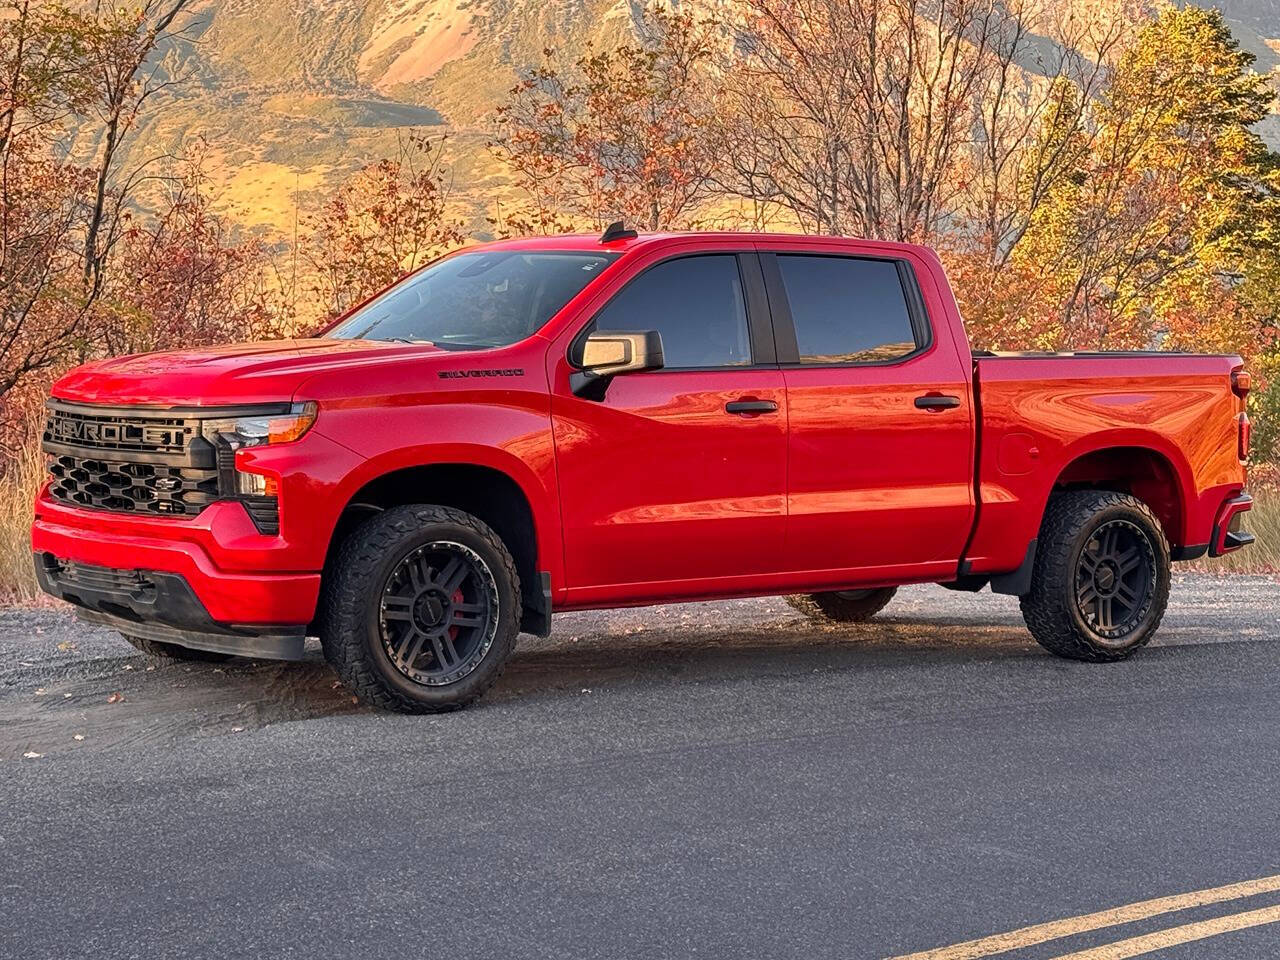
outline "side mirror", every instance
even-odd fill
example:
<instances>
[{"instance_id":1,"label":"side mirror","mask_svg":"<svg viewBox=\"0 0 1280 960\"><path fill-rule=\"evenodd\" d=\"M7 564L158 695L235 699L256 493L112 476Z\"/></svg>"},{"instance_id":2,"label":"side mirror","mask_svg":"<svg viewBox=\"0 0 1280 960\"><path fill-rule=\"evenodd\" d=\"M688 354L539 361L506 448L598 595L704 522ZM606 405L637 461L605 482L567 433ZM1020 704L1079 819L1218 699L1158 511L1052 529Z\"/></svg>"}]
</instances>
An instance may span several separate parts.
<instances>
[{"instance_id":1,"label":"side mirror","mask_svg":"<svg viewBox=\"0 0 1280 960\"><path fill-rule=\"evenodd\" d=\"M582 345L579 369L570 375L570 387L575 395L589 399L600 400L613 377L621 374L660 369L665 365L661 337L657 331L630 332L597 331L590 332Z\"/></svg>"}]
</instances>

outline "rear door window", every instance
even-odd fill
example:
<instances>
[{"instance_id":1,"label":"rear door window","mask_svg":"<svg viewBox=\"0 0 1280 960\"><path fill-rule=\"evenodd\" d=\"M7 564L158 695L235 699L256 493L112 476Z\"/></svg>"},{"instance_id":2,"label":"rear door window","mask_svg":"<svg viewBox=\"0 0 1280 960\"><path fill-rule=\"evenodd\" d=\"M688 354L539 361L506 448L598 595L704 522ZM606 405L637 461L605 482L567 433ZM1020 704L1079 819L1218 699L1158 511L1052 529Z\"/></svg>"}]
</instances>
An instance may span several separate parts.
<instances>
[{"instance_id":1,"label":"rear door window","mask_svg":"<svg viewBox=\"0 0 1280 960\"><path fill-rule=\"evenodd\" d=\"M920 347L913 323L896 261L834 256L779 254L777 259L794 324L800 363L814 365L891 361L906 356Z\"/></svg>"}]
</instances>

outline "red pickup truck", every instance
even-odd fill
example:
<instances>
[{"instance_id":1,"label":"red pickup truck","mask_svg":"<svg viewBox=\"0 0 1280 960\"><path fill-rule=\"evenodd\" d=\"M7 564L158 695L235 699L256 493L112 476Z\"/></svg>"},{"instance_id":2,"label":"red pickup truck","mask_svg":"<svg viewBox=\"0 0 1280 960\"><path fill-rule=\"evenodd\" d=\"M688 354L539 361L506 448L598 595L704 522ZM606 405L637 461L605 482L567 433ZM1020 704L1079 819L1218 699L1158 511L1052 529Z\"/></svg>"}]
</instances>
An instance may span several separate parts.
<instances>
[{"instance_id":1,"label":"red pickup truck","mask_svg":"<svg viewBox=\"0 0 1280 960\"><path fill-rule=\"evenodd\" d=\"M886 605L898 585L923 582L1017 594L1034 638L1058 655L1089 661L1120 660L1149 641L1166 608L1171 561L1227 553L1253 540L1244 528L1249 378L1238 357L1144 353L995 355L971 351L939 258L924 247L849 239L741 234L639 235L615 225L603 235L532 238L474 246L436 261L354 309L317 338L123 357L80 366L54 385L44 440L52 476L38 497L32 540L41 585L152 654L193 659L235 655L296 659L314 634L346 684L367 703L411 712L453 709L472 701L496 680L521 631L547 635L555 611L782 593L806 613L837 622L865 620Z\"/></svg>"}]
</instances>

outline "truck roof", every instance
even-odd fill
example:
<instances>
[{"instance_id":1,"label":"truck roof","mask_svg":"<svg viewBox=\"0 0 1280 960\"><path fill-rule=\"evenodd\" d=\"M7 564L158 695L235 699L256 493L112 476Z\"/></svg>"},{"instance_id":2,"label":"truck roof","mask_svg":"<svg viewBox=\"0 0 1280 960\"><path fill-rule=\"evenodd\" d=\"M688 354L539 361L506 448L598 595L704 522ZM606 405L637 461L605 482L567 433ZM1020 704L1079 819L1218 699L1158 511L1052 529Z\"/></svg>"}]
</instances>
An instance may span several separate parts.
<instances>
[{"instance_id":1,"label":"truck roof","mask_svg":"<svg viewBox=\"0 0 1280 960\"><path fill-rule=\"evenodd\" d=\"M929 248L912 244L845 236L819 235L794 233L731 231L673 231L639 233L602 244L600 234L584 233L520 237L488 242L476 246L489 249L532 250L602 250L612 252L632 252L640 249L679 241L700 240L712 245L735 244L776 244L780 242L846 244L852 247L873 246L877 249L889 251L915 251L933 255Z\"/></svg>"}]
</instances>

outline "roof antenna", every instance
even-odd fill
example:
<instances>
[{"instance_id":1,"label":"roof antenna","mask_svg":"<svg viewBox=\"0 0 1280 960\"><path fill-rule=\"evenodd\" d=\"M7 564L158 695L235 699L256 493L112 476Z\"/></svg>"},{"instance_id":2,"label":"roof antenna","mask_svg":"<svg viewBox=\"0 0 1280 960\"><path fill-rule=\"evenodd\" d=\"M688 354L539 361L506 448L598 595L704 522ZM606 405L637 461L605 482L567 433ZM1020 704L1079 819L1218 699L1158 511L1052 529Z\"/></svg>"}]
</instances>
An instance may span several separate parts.
<instances>
[{"instance_id":1,"label":"roof antenna","mask_svg":"<svg viewBox=\"0 0 1280 960\"><path fill-rule=\"evenodd\" d=\"M599 239L599 243L604 244L619 240L636 238L639 234L635 230L626 228L624 222L620 220L614 222L609 225Z\"/></svg>"}]
</instances>

